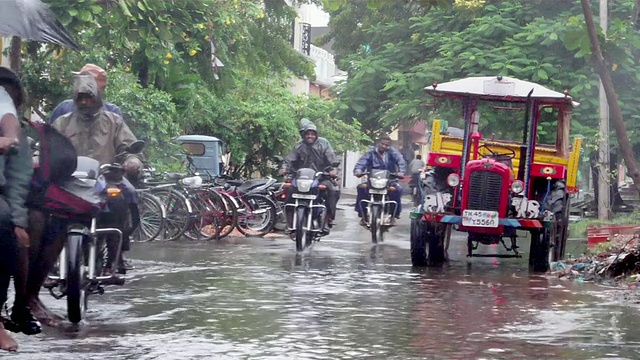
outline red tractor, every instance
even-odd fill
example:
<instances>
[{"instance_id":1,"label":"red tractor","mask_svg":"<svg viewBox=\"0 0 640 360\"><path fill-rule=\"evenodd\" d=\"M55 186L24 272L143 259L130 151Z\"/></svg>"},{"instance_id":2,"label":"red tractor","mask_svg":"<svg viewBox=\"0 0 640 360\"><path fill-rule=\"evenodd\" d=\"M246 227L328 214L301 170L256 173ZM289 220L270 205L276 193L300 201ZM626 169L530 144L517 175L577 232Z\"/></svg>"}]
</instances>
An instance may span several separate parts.
<instances>
[{"instance_id":1,"label":"red tractor","mask_svg":"<svg viewBox=\"0 0 640 360\"><path fill-rule=\"evenodd\" d=\"M427 161L427 168L422 174L419 188L421 203L411 213L411 257L413 266L423 266L445 262L448 257L447 252L452 230L467 232L467 256L520 257L517 237L527 231L530 235L529 266L534 271L547 272L550 262L563 258L568 234L569 196L578 191L576 184L582 138L576 136L571 147L569 141L571 110L578 105L567 93L556 92L537 84L512 78L499 77L472 77L430 86L424 89L437 100L448 99L458 100L462 106L463 129L447 128L447 122L439 120L433 122L430 151ZM514 134L513 129L523 129L517 135L518 141L495 139L495 134L486 139L481 133L480 109L495 116L505 110L510 114L524 112L524 120L515 121L500 133ZM537 144L542 119L557 121L555 144L548 145ZM508 252L500 254L481 254L476 252L480 244L487 245L502 244Z\"/></svg>"}]
</instances>

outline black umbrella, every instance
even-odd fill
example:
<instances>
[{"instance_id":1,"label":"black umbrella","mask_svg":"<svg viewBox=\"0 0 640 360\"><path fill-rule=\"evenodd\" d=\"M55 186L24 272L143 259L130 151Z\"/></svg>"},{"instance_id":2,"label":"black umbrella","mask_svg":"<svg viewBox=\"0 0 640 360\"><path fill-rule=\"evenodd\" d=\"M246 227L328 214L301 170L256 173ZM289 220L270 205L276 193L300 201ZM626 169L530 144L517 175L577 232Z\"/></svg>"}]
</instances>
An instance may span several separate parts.
<instances>
[{"instance_id":1,"label":"black umbrella","mask_svg":"<svg viewBox=\"0 0 640 360\"><path fill-rule=\"evenodd\" d=\"M80 48L73 40L62 24L58 21L55 15L51 10L48 5L39 0L0 0L0 34L7 36L16 36L31 40L47 42L61 45L69 48L78 50Z\"/></svg>"}]
</instances>

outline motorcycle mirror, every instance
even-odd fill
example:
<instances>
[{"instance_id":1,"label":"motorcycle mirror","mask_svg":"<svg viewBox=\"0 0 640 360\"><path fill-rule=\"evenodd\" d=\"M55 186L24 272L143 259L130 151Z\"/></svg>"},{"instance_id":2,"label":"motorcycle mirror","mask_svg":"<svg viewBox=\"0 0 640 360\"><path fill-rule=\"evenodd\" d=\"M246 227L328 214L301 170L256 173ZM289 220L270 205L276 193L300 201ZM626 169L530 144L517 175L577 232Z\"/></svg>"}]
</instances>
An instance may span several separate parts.
<instances>
[{"instance_id":1,"label":"motorcycle mirror","mask_svg":"<svg viewBox=\"0 0 640 360\"><path fill-rule=\"evenodd\" d=\"M29 147L32 149L36 149L35 148L38 143L31 137L27 137Z\"/></svg>"},{"instance_id":2,"label":"motorcycle mirror","mask_svg":"<svg viewBox=\"0 0 640 360\"><path fill-rule=\"evenodd\" d=\"M137 154L141 152L145 146L145 142L142 140L137 140L128 146L127 151L129 153L133 154Z\"/></svg>"},{"instance_id":3,"label":"motorcycle mirror","mask_svg":"<svg viewBox=\"0 0 640 360\"><path fill-rule=\"evenodd\" d=\"M332 162L331 165L333 167L337 167L342 163L339 161L334 161L336 162Z\"/></svg>"}]
</instances>

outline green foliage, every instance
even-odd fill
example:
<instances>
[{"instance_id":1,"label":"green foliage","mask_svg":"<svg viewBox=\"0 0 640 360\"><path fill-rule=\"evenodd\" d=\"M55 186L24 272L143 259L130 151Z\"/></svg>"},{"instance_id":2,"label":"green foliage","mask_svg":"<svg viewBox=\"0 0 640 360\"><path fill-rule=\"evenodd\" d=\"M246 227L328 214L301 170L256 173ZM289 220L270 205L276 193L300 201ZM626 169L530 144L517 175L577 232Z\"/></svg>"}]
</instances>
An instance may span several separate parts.
<instances>
[{"instance_id":1,"label":"green foliage","mask_svg":"<svg viewBox=\"0 0 640 360\"><path fill-rule=\"evenodd\" d=\"M333 102L318 96L312 96L308 98L302 97L298 97L296 103L296 118L307 118L313 121L317 125L320 136L327 138L330 142L337 153L343 153L347 150L355 150L361 148L362 144L372 141L360 131L361 125L356 122L349 124L331 116L334 106Z\"/></svg>"},{"instance_id":2,"label":"green foliage","mask_svg":"<svg viewBox=\"0 0 640 360\"><path fill-rule=\"evenodd\" d=\"M268 162L274 155L286 153L298 141L297 126L300 116L322 118L320 126L340 149L357 146L363 138L357 123L345 124L331 117L334 103L311 98L294 96L289 91L289 81L295 77L313 79L315 65L292 48L289 42L292 21L297 14L284 0L270 0L263 3L250 0L174 0L162 1L140 0L45 0L71 32L76 33L85 50L76 52L47 45L28 43L24 45L22 75L28 87L31 105L45 116L62 100L69 98L73 71L77 71L86 63L95 63L105 68L109 74L106 99L121 107L128 123L136 135L148 142L147 155L157 167L160 161L173 168L179 165L171 139L178 134L199 134L216 136L227 142L232 152L232 161L245 165L245 175L258 171L266 171ZM225 66L218 68L212 66L211 51Z\"/></svg>"},{"instance_id":3,"label":"green foliage","mask_svg":"<svg viewBox=\"0 0 640 360\"><path fill-rule=\"evenodd\" d=\"M170 140L180 134L179 128L175 121L178 115L173 99L169 94L151 87L144 89L137 83L135 77L131 74L116 69L110 72L110 100L121 108L126 122L137 137L147 143L145 153L150 161L157 166L162 163L177 161L174 156L178 150Z\"/></svg>"},{"instance_id":4,"label":"green foliage","mask_svg":"<svg viewBox=\"0 0 640 360\"><path fill-rule=\"evenodd\" d=\"M555 2L540 0L485 1L483 6L460 6L455 1L451 7L432 8L418 7L411 3L387 2L372 10L364 0L345 6L334 6L337 2L325 3L331 11L331 33L324 40L335 39L336 56L349 74L349 79L338 88L338 118L357 119L369 135L390 131L398 122L408 124L420 119L444 118L454 125L459 117L459 110L439 100L436 108L425 106L435 101L422 90L426 86L469 76L504 75L535 82L557 91L567 90L581 104L573 113L572 133L594 138L598 128L598 78L589 62L590 48L579 1ZM628 21L634 1L630 0L611 2L610 25L606 38L600 33L604 51L611 68L630 138L639 145L638 136L632 136L640 131L640 116L635 109L640 105L634 90L640 87L640 67L636 60L640 54L640 36ZM499 114L491 109L481 110L484 133L512 138L519 131L512 123L520 124L522 113L511 112ZM549 141L554 134L555 119L553 114L546 114L540 128L541 141ZM335 34L348 34L340 39Z\"/></svg>"}]
</instances>

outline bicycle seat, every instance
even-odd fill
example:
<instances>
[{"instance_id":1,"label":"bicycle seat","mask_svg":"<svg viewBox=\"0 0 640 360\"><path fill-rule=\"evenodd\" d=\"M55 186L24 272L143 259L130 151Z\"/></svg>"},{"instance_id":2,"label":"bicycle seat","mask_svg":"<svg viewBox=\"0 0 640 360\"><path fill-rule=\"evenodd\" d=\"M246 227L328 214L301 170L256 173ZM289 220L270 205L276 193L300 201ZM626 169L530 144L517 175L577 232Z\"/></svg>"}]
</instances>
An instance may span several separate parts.
<instances>
[{"instance_id":1,"label":"bicycle seat","mask_svg":"<svg viewBox=\"0 0 640 360\"><path fill-rule=\"evenodd\" d=\"M243 181L241 180L226 180L225 183L230 186L237 187L241 186L243 183Z\"/></svg>"},{"instance_id":2,"label":"bicycle seat","mask_svg":"<svg viewBox=\"0 0 640 360\"><path fill-rule=\"evenodd\" d=\"M236 190L243 193L259 187L265 185L270 180L266 179L255 179L253 180L248 180L243 182L238 186L237 186Z\"/></svg>"},{"instance_id":3,"label":"bicycle seat","mask_svg":"<svg viewBox=\"0 0 640 360\"><path fill-rule=\"evenodd\" d=\"M175 173L169 172L165 174L165 175L167 179L176 181L184 178L187 177L187 174L183 173Z\"/></svg>"},{"instance_id":4,"label":"bicycle seat","mask_svg":"<svg viewBox=\"0 0 640 360\"><path fill-rule=\"evenodd\" d=\"M282 182L277 182L273 184L269 187L270 190L274 190L275 191L280 189L284 183Z\"/></svg>"}]
</instances>

